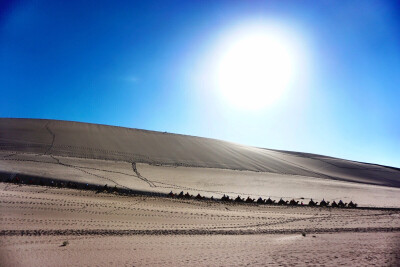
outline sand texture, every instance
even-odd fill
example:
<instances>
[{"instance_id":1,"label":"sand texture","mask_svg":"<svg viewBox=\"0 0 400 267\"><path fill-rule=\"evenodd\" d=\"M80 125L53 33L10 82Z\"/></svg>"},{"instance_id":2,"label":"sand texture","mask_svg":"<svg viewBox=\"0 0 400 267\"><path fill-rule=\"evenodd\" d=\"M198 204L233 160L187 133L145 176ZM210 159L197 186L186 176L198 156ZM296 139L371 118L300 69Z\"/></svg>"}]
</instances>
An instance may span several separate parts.
<instances>
[{"instance_id":1,"label":"sand texture","mask_svg":"<svg viewBox=\"0 0 400 267\"><path fill-rule=\"evenodd\" d=\"M18 119L0 119L0 151L12 151L31 152L44 155L64 156L97 159L165 165L242 170L322 178L389 186L400 187L400 169L356 162L312 154L280 151L246 146L218 140L189 136L93 124L48 120Z\"/></svg>"},{"instance_id":2,"label":"sand texture","mask_svg":"<svg viewBox=\"0 0 400 267\"><path fill-rule=\"evenodd\" d=\"M400 171L394 168L361 163L305 153L284 152L245 146L218 140L109 126L49 120L15 119L0 119L0 172L12 177L20 174L101 185L116 186L122 188L142 191L163 193L184 191L193 194L199 193L205 196L221 197L224 193L232 196L269 197L288 200L293 198L306 203L311 199L332 201L341 199L345 202L356 201L360 206L381 207L400 207Z\"/></svg>"},{"instance_id":3,"label":"sand texture","mask_svg":"<svg viewBox=\"0 0 400 267\"><path fill-rule=\"evenodd\" d=\"M0 266L186 266L194 264L200 266L368 266L400 266L400 169L339 159L320 155L256 148L213 139L93 124L48 120L20 119L0 119L0 245ZM344 209L320 207L263 205L203 200L169 198L165 195L171 191L178 193L182 191L218 199L223 195L291 200L307 203L312 198L317 201L354 201L364 208ZM114 188L120 193L108 193L82 189L85 185ZM80 184L80 189L58 188L53 185L70 183ZM11 183L21 177L24 183Z\"/></svg>"},{"instance_id":4,"label":"sand texture","mask_svg":"<svg viewBox=\"0 0 400 267\"><path fill-rule=\"evenodd\" d=\"M0 183L1 214L0 219L0 256L3 260L2 266L140 266L154 265L165 266L196 264L202 266L211 265L230 266L245 265L264 266L268 264L275 266L291 265L359 265L394 266L400 261L400 212L385 210L351 210L326 208L292 207L226 203L211 201L181 200L176 199L144 196L133 196L127 197L86 191ZM68 244L63 246L65 240Z\"/></svg>"},{"instance_id":5,"label":"sand texture","mask_svg":"<svg viewBox=\"0 0 400 267\"><path fill-rule=\"evenodd\" d=\"M75 158L49 155L23 154L11 154L4 152L0 152L0 168L7 176L24 174L36 177L45 177L55 181L64 180L100 185L116 186L123 189L129 189L147 192L164 193L184 191L194 195L200 194L208 197L221 198L225 193L233 197L239 196L256 198L261 197L266 198L291 200L293 198L300 202L308 203L311 198L317 201L324 199L330 202L341 199L346 202L354 201L363 207L400 207L400 188L367 184L304 176L261 172L209 168L173 166L159 166L142 163L135 164L135 172L132 163L117 161Z\"/></svg>"}]
</instances>

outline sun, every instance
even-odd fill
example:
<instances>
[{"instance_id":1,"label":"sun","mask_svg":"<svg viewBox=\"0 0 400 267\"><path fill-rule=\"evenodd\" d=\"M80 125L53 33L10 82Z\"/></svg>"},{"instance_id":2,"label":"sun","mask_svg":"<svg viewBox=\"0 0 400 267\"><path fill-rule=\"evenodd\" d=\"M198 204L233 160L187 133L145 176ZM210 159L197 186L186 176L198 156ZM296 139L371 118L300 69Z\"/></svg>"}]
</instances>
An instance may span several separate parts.
<instances>
[{"instance_id":1,"label":"sun","mask_svg":"<svg viewBox=\"0 0 400 267\"><path fill-rule=\"evenodd\" d=\"M279 28L263 25L252 25L236 30L225 39L217 57L215 76L215 83L223 98L229 100L229 102L235 106L250 109L259 109L268 105L276 101L285 91L292 82L295 75L297 61L296 52L289 34Z\"/></svg>"}]
</instances>

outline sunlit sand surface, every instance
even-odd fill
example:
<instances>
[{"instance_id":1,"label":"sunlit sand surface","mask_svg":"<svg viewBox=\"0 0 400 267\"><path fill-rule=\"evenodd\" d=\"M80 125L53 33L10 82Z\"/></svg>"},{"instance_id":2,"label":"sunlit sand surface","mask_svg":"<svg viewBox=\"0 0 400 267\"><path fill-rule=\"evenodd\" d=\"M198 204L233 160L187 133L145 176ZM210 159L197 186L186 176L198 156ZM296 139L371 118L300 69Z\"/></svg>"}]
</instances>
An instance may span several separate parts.
<instances>
[{"instance_id":1,"label":"sunlit sand surface","mask_svg":"<svg viewBox=\"0 0 400 267\"><path fill-rule=\"evenodd\" d=\"M91 124L44 120L0 119L0 174L3 181L21 176L27 177L23 184L0 182L0 250L1 266L146 266L150 265L175 266L194 264L201 266L272 265L361 265L396 266L400 261L400 171L396 168L356 162L312 154L272 150L252 147L212 139ZM317 201L354 201L366 209L343 209L320 207L300 207L229 203L209 200L212 195L217 200L225 194L235 198L238 194L242 197L284 199L308 203L311 198ZM131 190L135 194L99 193L95 191L25 184L37 179L49 182L67 182L112 187L125 192ZM209 197L205 200L180 199L164 197L171 191L178 193L182 191Z\"/></svg>"},{"instance_id":2,"label":"sunlit sand surface","mask_svg":"<svg viewBox=\"0 0 400 267\"><path fill-rule=\"evenodd\" d=\"M144 196L133 196L129 197L78 190L7 184L0 184L1 212L0 218L1 234L0 252L3 266L78 266L87 265L106 266L159 265L166 266L196 264L201 266L212 265L251 265L262 266L267 264L278 265L362 265L393 266L400 261L400 212L380 210L355 210L301 207L290 207L226 203L207 201L185 200Z\"/></svg>"},{"instance_id":3,"label":"sunlit sand surface","mask_svg":"<svg viewBox=\"0 0 400 267\"><path fill-rule=\"evenodd\" d=\"M283 198L287 200L294 199L307 203L312 198L319 201L323 199L330 201L341 199L346 202L355 201L361 206L380 207L400 207L400 188L329 179L288 174L209 168L151 165L144 163L134 164L141 177L133 171L131 163L119 161L74 158L68 157L28 154L16 154L12 156L8 153L0 152L0 156L3 156L3 160L0 159L0 170L10 173L28 174L56 180L65 180L93 184L113 186L151 192L169 193L171 190L176 193L184 191L194 195L198 193L205 196L219 198L225 193L233 197L239 196L256 198L261 197L278 199Z\"/></svg>"}]
</instances>

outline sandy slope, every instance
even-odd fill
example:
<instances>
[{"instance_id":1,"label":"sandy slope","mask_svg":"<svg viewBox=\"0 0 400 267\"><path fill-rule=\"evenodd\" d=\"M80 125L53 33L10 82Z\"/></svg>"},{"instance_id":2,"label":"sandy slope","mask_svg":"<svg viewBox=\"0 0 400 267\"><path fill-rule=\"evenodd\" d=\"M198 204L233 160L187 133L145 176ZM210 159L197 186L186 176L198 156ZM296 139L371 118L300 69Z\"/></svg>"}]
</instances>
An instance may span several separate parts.
<instances>
[{"instance_id":1,"label":"sandy slope","mask_svg":"<svg viewBox=\"0 0 400 267\"><path fill-rule=\"evenodd\" d=\"M233 197L240 195L244 197L250 196L254 198L261 196L265 198L270 197L277 200L282 197L287 200L294 199L307 203L312 198L318 201L324 199L330 201L341 199L346 202L353 200L362 206L385 207L400 207L400 188L350 182L321 178L273 173L192 167L156 166L143 163L135 164L136 172L134 171L131 163L117 161L75 158L56 156L29 154L11 154L0 151L0 170L10 174L27 174L42 177L46 177L53 180L66 180L93 184L113 186L135 190L164 193L185 191L195 195L199 193L204 196L220 198L224 194L228 194Z\"/></svg>"},{"instance_id":2,"label":"sandy slope","mask_svg":"<svg viewBox=\"0 0 400 267\"><path fill-rule=\"evenodd\" d=\"M192 194L200 193L207 196L220 197L224 194L256 197L293 198L306 203L311 198L330 201L341 199L346 202L353 200L363 206L400 207L400 173L398 169L349 161L311 154L279 151L257 148L211 139L101 125L48 120L12 119L0 119L0 170L10 176L21 174L102 185L106 184L136 190L167 193L171 190L175 191L188 191Z\"/></svg>"},{"instance_id":3,"label":"sandy slope","mask_svg":"<svg viewBox=\"0 0 400 267\"><path fill-rule=\"evenodd\" d=\"M396 211L374 210L350 210L323 208L263 206L205 201L185 200L139 196L126 197L109 194L95 194L95 192L0 183L1 212L0 217L0 256L2 266L80 266L84 265L97 266L144 266L153 265L170 266L195 264L201 266L218 265L222 266L243 265L265 266L266 264L279 265L362 265L393 266L400 262L400 213ZM64 241L70 242L67 246L61 246ZM302 232L307 233L304 238Z\"/></svg>"},{"instance_id":4,"label":"sandy slope","mask_svg":"<svg viewBox=\"0 0 400 267\"><path fill-rule=\"evenodd\" d=\"M400 212L395 209L342 209L239 204L210 201L181 200L147 195L125 196L51 187L0 183L0 266L154 266L180 266L184 265L219 266L243 265L264 266L322 265L327 266L356 265L397 266L400 261ZM48 120L0 119L0 178L5 179L26 175L27 179L57 180L113 186L123 189L160 193L187 191L191 193L219 197L223 194L262 197L294 199L307 203L310 198L332 200L356 201L363 206L386 207L400 207L400 169L355 162L318 155L256 148L212 139L91 124ZM59 246L65 241L70 243L66 246Z\"/></svg>"},{"instance_id":5,"label":"sandy slope","mask_svg":"<svg viewBox=\"0 0 400 267\"><path fill-rule=\"evenodd\" d=\"M361 163L312 154L278 151L246 146L218 140L189 136L101 125L73 122L46 120L20 119L0 119L0 150L7 151L31 152L40 154L123 161L130 162L192 167L220 168L225 169L243 170L312 177L389 186L400 187L400 170L377 165Z\"/></svg>"}]
</instances>

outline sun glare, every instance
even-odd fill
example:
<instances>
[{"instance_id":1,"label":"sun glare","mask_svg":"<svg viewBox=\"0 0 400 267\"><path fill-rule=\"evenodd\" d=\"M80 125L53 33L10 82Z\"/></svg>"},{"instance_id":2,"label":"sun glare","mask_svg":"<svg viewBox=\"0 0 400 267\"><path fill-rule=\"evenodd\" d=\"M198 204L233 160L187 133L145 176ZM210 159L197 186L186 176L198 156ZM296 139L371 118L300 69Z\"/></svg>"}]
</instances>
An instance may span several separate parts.
<instances>
[{"instance_id":1,"label":"sun glare","mask_svg":"<svg viewBox=\"0 0 400 267\"><path fill-rule=\"evenodd\" d=\"M249 109L258 109L276 101L284 92L293 81L298 62L295 49L292 42L292 38L285 32L276 27L261 25L252 25L236 30L226 38L221 46L216 65L215 78L216 85L218 89L222 93L222 97L228 99L232 105Z\"/></svg>"}]
</instances>

